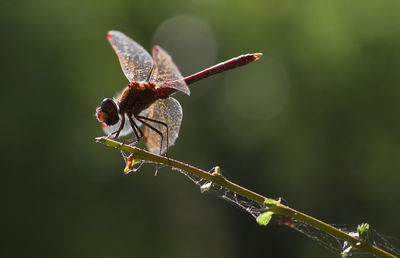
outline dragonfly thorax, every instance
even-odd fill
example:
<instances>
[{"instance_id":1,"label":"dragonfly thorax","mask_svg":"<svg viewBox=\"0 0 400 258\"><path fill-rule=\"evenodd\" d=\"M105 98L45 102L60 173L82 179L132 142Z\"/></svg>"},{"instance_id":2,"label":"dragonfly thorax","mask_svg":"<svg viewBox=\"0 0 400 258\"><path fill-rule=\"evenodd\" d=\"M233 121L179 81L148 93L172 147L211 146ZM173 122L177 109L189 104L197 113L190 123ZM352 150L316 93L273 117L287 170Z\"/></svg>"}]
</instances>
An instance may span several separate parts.
<instances>
[{"instance_id":1,"label":"dragonfly thorax","mask_svg":"<svg viewBox=\"0 0 400 258\"><path fill-rule=\"evenodd\" d=\"M119 110L121 114L126 113L129 115L137 115L141 112L146 109L159 98L155 84L152 82L132 82L127 86L126 86L121 95L119 101Z\"/></svg>"}]
</instances>

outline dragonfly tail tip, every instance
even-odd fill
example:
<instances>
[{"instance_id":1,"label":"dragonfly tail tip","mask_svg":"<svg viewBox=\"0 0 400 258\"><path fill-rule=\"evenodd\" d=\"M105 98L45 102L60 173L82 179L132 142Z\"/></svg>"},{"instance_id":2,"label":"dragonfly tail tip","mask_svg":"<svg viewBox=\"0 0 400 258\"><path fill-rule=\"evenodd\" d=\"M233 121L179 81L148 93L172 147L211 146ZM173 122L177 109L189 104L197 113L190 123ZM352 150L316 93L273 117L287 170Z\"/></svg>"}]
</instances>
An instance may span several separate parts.
<instances>
[{"instance_id":1,"label":"dragonfly tail tip","mask_svg":"<svg viewBox=\"0 0 400 258\"><path fill-rule=\"evenodd\" d=\"M261 58L263 55L262 53L256 53L252 55L255 57L255 61Z\"/></svg>"}]
</instances>

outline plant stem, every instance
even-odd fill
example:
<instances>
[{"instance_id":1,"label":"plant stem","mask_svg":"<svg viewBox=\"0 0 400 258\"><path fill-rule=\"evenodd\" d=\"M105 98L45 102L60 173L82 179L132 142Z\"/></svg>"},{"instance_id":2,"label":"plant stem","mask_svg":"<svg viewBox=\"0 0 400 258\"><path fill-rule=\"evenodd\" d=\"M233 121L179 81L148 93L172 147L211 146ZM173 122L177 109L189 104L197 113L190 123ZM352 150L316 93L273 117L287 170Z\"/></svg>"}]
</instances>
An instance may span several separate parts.
<instances>
[{"instance_id":1,"label":"plant stem","mask_svg":"<svg viewBox=\"0 0 400 258\"><path fill-rule=\"evenodd\" d=\"M218 172L211 173L182 162L158 155L149 152L132 146L127 145L102 137L97 137L96 141L122 150L131 153L131 155L135 161L148 161L162 164L173 167L173 168L185 171L193 175L200 177L213 183L221 186L249 199L265 205L267 210L276 214L292 218L305 223L311 226L329 234L342 241L346 241L352 245L354 249L372 254L381 257L397 257L357 237L352 236L345 232L326 223L282 204L278 201L273 200L245 188L230 181L224 177Z\"/></svg>"}]
</instances>

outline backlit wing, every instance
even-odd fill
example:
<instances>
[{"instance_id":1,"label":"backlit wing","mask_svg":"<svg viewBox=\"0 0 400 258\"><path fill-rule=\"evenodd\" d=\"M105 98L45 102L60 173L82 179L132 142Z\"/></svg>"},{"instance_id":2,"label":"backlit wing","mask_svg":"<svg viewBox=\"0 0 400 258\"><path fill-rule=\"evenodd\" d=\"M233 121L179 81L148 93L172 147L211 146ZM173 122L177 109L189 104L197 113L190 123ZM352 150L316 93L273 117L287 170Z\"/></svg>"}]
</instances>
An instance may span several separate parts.
<instances>
[{"instance_id":1,"label":"backlit wing","mask_svg":"<svg viewBox=\"0 0 400 258\"><path fill-rule=\"evenodd\" d=\"M181 106L178 101L171 97L164 99L159 99L148 108L147 113L148 118L166 123L168 126L168 146L172 146L175 142L178 136L180 127L182 120L183 114ZM153 130L147 126L144 126L144 136L147 148L150 152L159 154L160 150L161 142L161 137ZM158 123L152 122L146 120L148 123L160 131L163 135L163 139L161 153L165 153L167 149L167 131L166 127Z\"/></svg>"},{"instance_id":2,"label":"backlit wing","mask_svg":"<svg viewBox=\"0 0 400 258\"><path fill-rule=\"evenodd\" d=\"M103 123L102 126L102 128L106 135L108 135L118 130L121 123L121 118L117 123L111 126L107 126L107 125ZM119 137L125 136L133 132L131 127L128 119L126 115L125 117L125 123L123 128L119 135Z\"/></svg>"},{"instance_id":3,"label":"backlit wing","mask_svg":"<svg viewBox=\"0 0 400 258\"><path fill-rule=\"evenodd\" d=\"M118 57L123 71L125 75L130 82L137 81L141 82L146 80L152 69L153 65L153 59L145 49L140 45L124 34L118 31L109 31L107 35L108 40Z\"/></svg>"},{"instance_id":4,"label":"backlit wing","mask_svg":"<svg viewBox=\"0 0 400 258\"><path fill-rule=\"evenodd\" d=\"M156 86L160 88L164 87L171 88L175 89L184 93L190 96L190 91L188 87L185 82L183 77L178 69L167 52L158 46L154 46L152 52L154 62L156 67L151 80L156 82Z\"/></svg>"}]
</instances>

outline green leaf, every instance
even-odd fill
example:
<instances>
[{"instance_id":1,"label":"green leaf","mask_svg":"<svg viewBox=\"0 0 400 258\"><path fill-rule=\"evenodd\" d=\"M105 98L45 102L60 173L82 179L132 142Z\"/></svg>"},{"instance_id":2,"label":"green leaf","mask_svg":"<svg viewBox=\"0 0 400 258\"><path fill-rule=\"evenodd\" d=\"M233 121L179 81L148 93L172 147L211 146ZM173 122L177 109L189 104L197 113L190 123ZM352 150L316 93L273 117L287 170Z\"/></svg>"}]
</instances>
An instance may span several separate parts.
<instances>
[{"instance_id":1,"label":"green leaf","mask_svg":"<svg viewBox=\"0 0 400 258\"><path fill-rule=\"evenodd\" d=\"M264 212L257 217L257 223L260 225L264 226L268 225L269 221L271 220L272 216L274 213L270 211L265 211L267 212Z\"/></svg>"}]
</instances>

